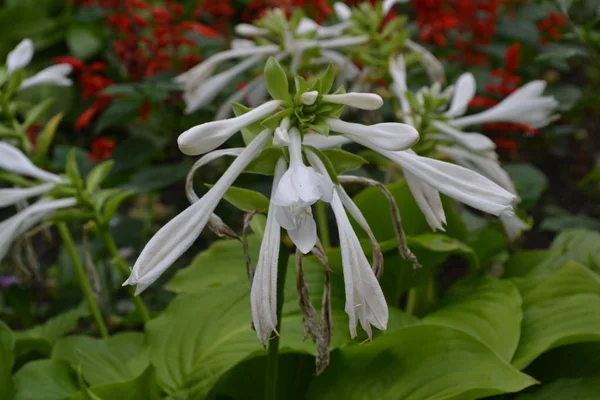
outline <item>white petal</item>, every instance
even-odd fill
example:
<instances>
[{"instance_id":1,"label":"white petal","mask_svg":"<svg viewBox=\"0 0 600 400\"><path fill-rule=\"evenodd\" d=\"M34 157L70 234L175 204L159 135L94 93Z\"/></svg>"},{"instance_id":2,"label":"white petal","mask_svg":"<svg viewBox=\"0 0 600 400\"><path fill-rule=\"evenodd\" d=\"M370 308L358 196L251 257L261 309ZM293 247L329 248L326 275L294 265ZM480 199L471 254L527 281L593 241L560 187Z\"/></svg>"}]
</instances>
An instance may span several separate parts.
<instances>
[{"instance_id":1,"label":"white petal","mask_svg":"<svg viewBox=\"0 0 600 400\"><path fill-rule=\"evenodd\" d=\"M275 45L270 45L268 46L245 47L233 49L218 53L210 57L186 72L177 76L174 80L175 82L183 85L187 91L192 91L201 83L211 75L219 64L229 59L240 58L258 55L265 55L274 54L279 51L279 46Z\"/></svg>"},{"instance_id":2,"label":"white petal","mask_svg":"<svg viewBox=\"0 0 600 400\"><path fill-rule=\"evenodd\" d=\"M253 323L256 333L261 344L265 344L275 330L277 325L277 282L278 264L280 241L280 233L281 229L277 221L275 214L276 204L270 203L268 212L267 220L253 281L250 294ZM281 177L287 166L283 158L281 158L276 165L271 196L272 197Z\"/></svg>"},{"instance_id":3,"label":"white petal","mask_svg":"<svg viewBox=\"0 0 600 400\"><path fill-rule=\"evenodd\" d=\"M262 119L276 111L280 105L280 101L274 100L262 105L244 114L234 118L206 123L196 126L186 131L179 136L178 143L180 150L187 155L199 155L215 149L221 145L242 128Z\"/></svg>"},{"instance_id":4,"label":"white petal","mask_svg":"<svg viewBox=\"0 0 600 400\"><path fill-rule=\"evenodd\" d=\"M517 194L515 187L510 176L502 167L495 152L491 152L476 154L456 146L451 147L443 146L438 146L438 150L448 154L459 164L474 171L478 172L495 182L507 190L514 194Z\"/></svg>"},{"instance_id":5,"label":"white petal","mask_svg":"<svg viewBox=\"0 0 600 400\"><path fill-rule=\"evenodd\" d=\"M55 211L59 209L75 206L78 202L73 198L64 198L66 199L52 200L43 199L28 207L4 221L0 222L0 262L5 257L9 250L11 245L15 239L30 229Z\"/></svg>"},{"instance_id":6,"label":"white petal","mask_svg":"<svg viewBox=\"0 0 600 400\"><path fill-rule=\"evenodd\" d=\"M482 152L493 151L496 147L495 143L488 137L482 134L474 132L466 133L458 130L442 122L437 121L433 121L432 125L440 131L451 138L457 143L475 152Z\"/></svg>"},{"instance_id":7,"label":"white petal","mask_svg":"<svg viewBox=\"0 0 600 400\"><path fill-rule=\"evenodd\" d=\"M271 202L277 206L274 210L276 220L280 226L287 230L296 230L296 223L292 214L287 206L280 206L276 204L273 196Z\"/></svg>"},{"instance_id":8,"label":"white petal","mask_svg":"<svg viewBox=\"0 0 600 400\"><path fill-rule=\"evenodd\" d=\"M264 36L269 34L269 31L263 28L260 28L254 25L245 23L237 24L234 29L237 34L241 36L247 36L251 37L256 36Z\"/></svg>"},{"instance_id":9,"label":"white petal","mask_svg":"<svg viewBox=\"0 0 600 400\"><path fill-rule=\"evenodd\" d=\"M42 85L49 85L63 87L67 87L72 85L72 80L66 77L72 72L72 66L68 64L57 64L46 68L39 72L34 76L24 80L18 90L22 90L30 87Z\"/></svg>"},{"instance_id":10,"label":"white petal","mask_svg":"<svg viewBox=\"0 0 600 400\"><path fill-rule=\"evenodd\" d=\"M272 143L274 147L281 148L288 146L290 141L289 136L287 129L284 129L280 127L277 127L274 133L273 141Z\"/></svg>"},{"instance_id":11,"label":"white petal","mask_svg":"<svg viewBox=\"0 0 600 400\"><path fill-rule=\"evenodd\" d=\"M194 164L188 173L186 179L186 185L185 187L186 195L191 203L194 203L200 199L196 194L193 187L195 174L198 169L219 158L225 156L231 156L236 157L240 155L245 148L230 148L228 149L217 150L204 155L198 160Z\"/></svg>"},{"instance_id":12,"label":"white petal","mask_svg":"<svg viewBox=\"0 0 600 400\"><path fill-rule=\"evenodd\" d=\"M200 84L191 92L184 92L184 99L186 103L186 108L185 113L189 114L211 103L223 90L230 82L255 65L263 59L263 55L258 55L249 58L229 69L211 77Z\"/></svg>"},{"instance_id":13,"label":"white petal","mask_svg":"<svg viewBox=\"0 0 600 400\"><path fill-rule=\"evenodd\" d=\"M343 94L330 94L323 95L323 101L329 103L342 104L364 110L376 110L383 106L383 99L379 95L370 93L347 93Z\"/></svg>"},{"instance_id":14,"label":"white petal","mask_svg":"<svg viewBox=\"0 0 600 400\"><path fill-rule=\"evenodd\" d=\"M314 104L319 95L318 91L309 91L311 92L306 92L301 95L300 98L302 104L307 105L309 106Z\"/></svg>"},{"instance_id":15,"label":"white petal","mask_svg":"<svg viewBox=\"0 0 600 400\"><path fill-rule=\"evenodd\" d=\"M438 191L408 171L404 171L404 176L414 198L425 217L429 225L433 231L445 231L446 218L440 196Z\"/></svg>"},{"instance_id":16,"label":"white petal","mask_svg":"<svg viewBox=\"0 0 600 400\"><path fill-rule=\"evenodd\" d=\"M335 13L338 19L342 21L348 20L351 16L352 12L349 6L342 2L337 2L333 5Z\"/></svg>"},{"instance_id":17,"label":"white petal","mask_svg":"<svg viewBox=\"0 0 600 400\"><path fill-rule=\"evenodd\" d=\"M292 230L287 230L289 237L297 248L304 254L309 253L316 244L317 240L317 227L312 213L303 217L298 227L299 228ZM310 208L306 211L310 210Z\"/></svg>"},{"instance_id":18,"label":"white petal","mask_svg":"<svg viewBox=\"0 0 600 400\"><path fill-rule=\"evenodd\" d=\"M457 165L417 155L409 151L395 152L380 150L381 154L402 166L404 170L408 171L437 190L455 199L472 207L497 216L504 212L512 209L512 205L516 200L516 196L478 173Z\"/></svg>"},{"instance_id":19,"label":"white petal","mask_svg":"<svg viewBox=\"0 0 600 400\"><path fill-rule=\"evenodd\" d=\"M163 226L150 240L141 253L133 268L130 276L123 285L131 285L142 284L135 289L137 295L162 275L166 269L182 255L193 243L207 224L214 210L225 193L239 175L260 152L270 138L271 134L270 130L265 130L257 136L235 160L213 187L200 199Z\"/></svg>"},{"instance_id":20,"label":"white petal","mask_svg":"<svg viewBox=\"0 0 600 400\"><path fill-rule=\"evenodd\" d=\"M511 212L506 212L500 215L500 220L502 223L506 234L510 241L513 241L519 237L525 231L531 229L531 227L517 216L514 212L510 211Z\"/></svg>"},{"instance_id":21,"label":"white petal","mask_svg":"<svg viewBox=\"0 0 600 400\"><path fill-rule=\"evenodd\" d=\"M546 85L544 81L533 81L520 88L514 92L492 108L476 114L455 119L450 123L459 128L477 124L492 122L507 122L527 124L534 128L539 128L548 124L557 118L554 114L558 105L557 100L551 96L541 96Z\"/></svg>"},{"instance_id":22,"label":"white petal","mask_svg":"<svg viewBox=\"0 0 600 400\"><path fill-rule=\"evenodd\" d=\"M428 50L424 47L409 39L405 41L406 46L413 51L421 54L420 61L426 70L430 80L432 83L437 82L443 83L445 80L445 75L444 68L441 62Z\"/></svg>"},{"instance_id":23,"label":"white petal","mask_svg":"<svg viewBox=\"0 0 600 400\"><path fill-rule=\"evenodd\" d=\"M237 39L237 38L231 40L231 49L252 48L256 47L256 43L254 41L246 39Z\"/></svg>"},{"instance_id":24,"label":"white petal","mask_svg":"<svg viewBox=\"0 0 600 400\"><path fill-rule=\"evenodd\" d=\"M0 170L3 170L17 174L32 177L43 181L54 182L59 182L61 177L43 170L35 166L26 155L17 148L5 142L0 142Z\"/></svg>"},{"instance_id":25,"label":"white petal","mask_svg":"<svg viewBox=\"0 0 600 400\"><path fill-rule=\"evenodd\" d=\"M349 317L349 328L353 338L357 335L356 328L358 321L371 338L371 325L382 330L386 330L388 319L388 308L383 293L377 280L361 247L358 239L350 223L338 194L334 193L331 205L335 215L338 227L345 285L346 302L345 310Z\"/></svg>"},{"instance_id":26,"label":"white petal","mask_svg":"<svg viewBox=\"0 0 600 400\"><path fill-rule=\"evenodd\" d=\"M337 119L329 119L327 122L332 131L340 133L353 141L368 147L373 146L384 149L393 151L404 150L415 144L419 139L419 135L415 128L409 125L400 123L382 123L368 126L360 124L347 122Z\"/></svg>"},{"instance_id":27,"label":"white petal","mask_svg":"<svg viewBox=\"0 0 600 400\"><path fill-rule=\"evenodd\" d=\"M294 170L290 167L283 175L279 181L276 192L271 201L278 205L283 207L287 207L292 205L298 202L299 197L295 186L294 179ZM282 222L282 226L286 225Z\"/></svg>"},{"instance_id":28,"label":"white petal","mask_svg":"<svg viewBox=\"0 0 600 400\"><path fill-rule=\"evenodd\" d=\"M303 17L300 21L297 27L296 32L296 33L300 35L316 31L320 28L320 25L318 24L313 20L309 18L305 17Z\"/></svg>"},{"instance_id":29,"label":"white petal","mask_svg":"<svg viewBox=\"0 0 600 400\"><path fill-rule=\"evenodd\" d=\"M340 36L342 37L332 39L324 40L318 42L318 47L325 49L340 48L358 45L368 43L370 39L368 36Z\"/></svg>"},{"instance_id":30,"label":"white petal","mask_svg":"<svg viewBox=\"0 0 600 400\"><path fill-rule=\"evenodd\" d=\"M340 135L333 135L325 136L320 134L314 133L304 134L303 144L307 145L312 146L318 149L327 149L336 147L353 142L344 136Z\"/></svg>"},{"instance_id":31,"label":"white petal","mask_svg":"<svg viewBox=\"0 0 600 400\"><path fill-rule=\"evenodd\" d=\"M223 102L215 115L214 120L222 120L228 118L233 115L232 108L232 103L241 103L248 95L256 90L262 82L264 85L264 77L261 75L253 79L244 87L239 90L235 91L232 95Z\"/></svg>"},{"instance_id":32,"label":"white petal","mask_svg":"<svg viewBox=\"0 0 600 400\"><path fill-rule=\"evenodd\" d=\"M34 52L34 48L33 43L30 39L26 38L19 43L8 55L6 62L7 69L9 74L10 74L16 70L24 68L30 63L33 57Z\"/></svg>"},{"instance_id":33,"label":"white petal","mask_svg":"<svg viewBox=\"0 0 600 400\"><path fill-rule=\"evenodd\" d=\"M447 117L452 118L464 114L467 110L469 104L473 98L476 92L476 82L474 76L470 73L464 73L457 80L454 91L452 100L451 100L449 109L443 114Z\"/></svg>"},{"instance_id":34,"label":"white petal","mask_svg":"<svg viewBox=\"0 0 600 400\"><path fill-rule=\"evenodd\" d=\"M21 201L29 198L42 195L47 192L55 186L54 182L40 185L28 188L16 188L0 189L0 207L7 207L5 206L16 204Z\"/></svg>"}]
</instances>

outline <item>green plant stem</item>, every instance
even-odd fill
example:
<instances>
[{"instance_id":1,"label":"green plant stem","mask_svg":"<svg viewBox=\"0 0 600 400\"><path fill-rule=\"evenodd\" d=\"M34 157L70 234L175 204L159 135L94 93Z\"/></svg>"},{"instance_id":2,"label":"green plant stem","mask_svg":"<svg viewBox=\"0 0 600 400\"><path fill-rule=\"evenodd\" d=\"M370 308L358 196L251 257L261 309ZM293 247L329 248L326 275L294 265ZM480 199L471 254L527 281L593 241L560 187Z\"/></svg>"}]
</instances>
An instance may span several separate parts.
<instances>
[{"instance_id":1,"label":"green plant stem","mask_svg":"<svg viewBox=\"0 0 600 400\"><path fill-rule=\"evenodd\" d=\"M112 234L108 228L99 228L98 231L108 250L114 264L123 279L127 279L130 274L130 270L125 260L120 255ZM131 299L134 303L140 317L144 323L150 321L150 314L141 297L135 295L135 289L131 286L127 286L126 289Z\"/></svg>"},{"instance_id":2,"label":"green plant stem","mask_svg":"<svg viewBox=\"0 0 600 400\"><path fill-rule=\"evenodd\" d=\"M326 251L331 247L331 243L327 213L326 206L323 201L318 201L316 204L316 212L318 227L319 237L323 246Z\"/></svg>"},{"instance_id":3,"label":"green plant stem","mask_svg":"<svg viewBox=\"0 0 600 400\"><path fill-rule=\"evenodd\" d=\"M93 292L92 288L85 271L84 266L80 259L71 235L65 222L58 222L56 225L62 240L75 268L78 279L85 298L88 303L92 315L100 332L102 338L109 338L109 332L106 326L95 298Z\"/></svg>"},{"instance_id":4,"label":"green plant stem","mask_svg":"<svg viewBox=\"0 0 600 400\"><path fill-rule=\"evenodd\" d=\"M278 358L279 347L280 339L278 335L268 341L268 349L266 373L265 400L276 400L277 392ZM282 308L284 300L284 290L289 252L283 243L281 243L279 251L278 271L277 280L277 308L276 312L277 316L277 332L281 332L282 321L281 320Z\"/></svg>"}]
</instances>

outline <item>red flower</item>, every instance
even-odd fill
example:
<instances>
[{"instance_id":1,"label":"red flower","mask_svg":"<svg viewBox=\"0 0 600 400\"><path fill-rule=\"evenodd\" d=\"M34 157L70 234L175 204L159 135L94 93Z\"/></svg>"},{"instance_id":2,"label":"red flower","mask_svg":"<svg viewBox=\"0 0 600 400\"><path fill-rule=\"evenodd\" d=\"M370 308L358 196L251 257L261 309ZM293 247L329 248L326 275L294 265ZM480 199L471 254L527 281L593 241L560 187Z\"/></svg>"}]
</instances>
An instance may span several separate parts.
<instances>
[{"instance_id":1,"label":"red flower","mask_svg":"<svg viewBox=\"0 0 600 400\"><path fill-rule=\"evenodd\" d=\"M95 138L92 143L91 150L88 154L88 158L92 161L97 163L105 160L111 157L113 151L116 146L116 142L112 140L103 137Z\"/></svg>"},{"instance_id":2,"label":"red flower","mask_svg":"<svg viewBox=\"0 0 600 400\"><path fill-rule=\"evenodd\" d=\"M544 20L537 23L538 30L540 33L540 41L542 45L546 44L549 41L555 41L559 39L561 34L560 28L566 27L566 22L563 16L559 14L553 12L549 12Z\"/></svg>"}]
</instances>

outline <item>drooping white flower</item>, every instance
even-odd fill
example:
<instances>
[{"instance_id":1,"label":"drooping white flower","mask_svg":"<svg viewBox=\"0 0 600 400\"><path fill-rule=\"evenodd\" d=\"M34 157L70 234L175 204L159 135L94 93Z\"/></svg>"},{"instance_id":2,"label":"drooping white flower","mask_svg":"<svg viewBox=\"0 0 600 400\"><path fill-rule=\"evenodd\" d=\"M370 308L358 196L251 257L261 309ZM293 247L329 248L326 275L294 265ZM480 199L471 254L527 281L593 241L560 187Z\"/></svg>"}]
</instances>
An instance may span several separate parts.
<instances>
[{"instance_id":1,"label":"drooping white flower","mask_svg":"<svg viewBox=\"0 0 600 400\"><path fill-rule=\"evenodd\" d=\"M257 136L240 154L213 187L199 200L187 208L159 230L151 239L141 253L133 268L130 276L123 285L136 285L136 294L140 293L153 283L157 278L190 247L205 227L218 204L228 189L239 175L260 152L272 136L272 131L266 129Z\"/></svg>"},{"instance_id":2,"label":"drooping white flower","mask_svg":"<svg viewBox=\"0 0 600 400\"><path fill-rule=\"evenodd\" d=\"M419 135L415 128L407 124L395 123L381 123L368 126L360 124L347 122L337 119L329 118L327 122L331 130L345 136L353 141L368 147L374 147L393 151L404 150L415 144L419 139Z\"/></svg>"},{"instance_id":3,"label":"drooping white flower","mask_svg":"<svg viewBox=\"0 0 600 400\"><path fill-rule=\"evenodd\" d=\"M325 94L322 98L325 103L341 104L364 110L377 110L383 106L383 99L378 95L370 93L357 93L349 92L351 93L337 94Z\"/></svg>"},{"instance_id":4,"label":"drooping white flower","mask_svg":"<svg viewBox=\"0 0 600 400\"><path fill-rule=\"evenodd\" d=\"M352 339L357 336L356 328L359 323L371 339L372 337L371 325L381 330L386 330L389 314L387 304L381 288L369 263L363 251L357 236L351 224L337 190L333 195L331 206L336 218L341 250L346 300L345 310L349 317L349 327ZM328 178L325 167L317 156L308 151L307 157L315 169Z\"/></svg>"},{"instance_id":5,"label":"drooping white flower","mask_svg":"<svg viewBox=\"0 0 600 400\"><path fill-rule=\"evenodd\" d=\"M531 226L521 219L513 212L506 212L500 215L500 220L503 226L505 233L509 240L513 241L519 237L525 231L531 229Z\"/></svg>"},{"instance_id":6,"label":"drooping white flower","mask_svg":"<svg viewBox=\"0 0 600 400\"><path fill-rule=\"evenodd\" d=\"M281 228L277 221L276 214L277 205L273 202L270 202L267 219L260 250L259 257L253 279L250 296L253 324L260 343L264 345L274 331L276 332L277 322L277 278ZM281 157L276 164L271 197L275 196L276 189L281 178L286 169L286 165L285 160Z\"/></svg>"},{"instance_id":7,"label":"drooping white flower","mask_svg":"<svg viewBox=\"0 0 600 400\"><path fill-rule=\"evenodd\" d=\"M454 126L460 128L466 127L472 125L493 122L505 122L526 124L534 128L541 128L558 118L554 113L558 105L557 100L552 96L543 96L542 94L547 86L545 81L538 80L530 82L518 89L492 108L479 113L458 118L453 119L450 123Z\"/></svg>"},{"instance_id":8,"label":"drooping white flower","mask_svg":"<svg viewBox=\"0 0 600 400\"><path fill-rule=\"evenodd\" d=\"M453 89L453 96L451 100L449 109L444 114L446 117L451 118L465 114L471 101L475 95L476 91L476 82L474 76L470 73L463 73L458 79Z\"/></svg>"},{"instance_id":9,"label":"drooping white flower","mask_svg":"<svg viewBox=\"0 0 600 400\"><path fill-rule=\"evenodd\" d=\"M8 55L6 62L7 69L9 74L10 74L17 70L25 68L31 61L33 57L34 52L34 48L33 43L30 39L26 38L19 43Z\"/></svg>"},{"instance_id":10,"label":"drooping white flower","mask_svg":"<svg viewBox=\"0 0 600 400\"><path fill-rule=\"evenodd\" d=\"M46 193L56 185L53 183L47 183L27 188L4 188L0 189L0 208L16 204L24 200L34 197L40 196Z\"/></svg>"},{"instance_id":11,"label":"drooping white flower","mask_svg":"<svg viewBox=\"0 0 600 400\"><path fill-rule=\"evenodd\" d=\"M429 225L433 231L445 231L444 225L446 224L446 220L445 213L439 192L433 187L410 172L405 169L404 176L406 181L412 194L420 209L423 213Z\"/></svg>"},{"instance_id":12,"label":"drooping white flower","mask_svg":"<svg viewBox=\"0 0 600 400\"><path fill-rule=\"evenodd\" d=\"M321 174L316 172L312 167L307 167L302 160L302 139L297 128L293 127L289 132L289 142L290 164L288 170L284 173L279 182L272 201L277 207L275 211L278 223L287 230L291 240L305 254L311 251L317 240L316 224L312 215L311 206L319 200L330 202L333 191L331 181Z\"/></svg>"},{"instance_id":13,"label":"drooping white flower","mask_svg":"<svg viewBox=\"0 0 600 400\"><path fill-rule=\"evenodd\" d=\"M58 65L53 65L42 70L33 76L24 80L19 88L21 90L31 87L43 85L49 85L63 87L67 87L72 85L72 80L67 77L72 71L72 66L68 64L56 64Z\"/></svg>"},{"instance_id":14,"label":"drooping white flower","mask_svg":"<svg viewBox=\"0 0 600 400\"><path fill-rule=\"evenodd\" d=\"M0 262L6 256L14 240L29 230L57 210L74 206L78 203L75 198L65 198L64 199L54 200L43 199L24 209L18 213L0 223Z\"/></svg>"},{"instance_id":15,"label":"drooping white flower","mask_svg":"<svg viewBox=\"0 0 600 400\"><path fill-rule=\"evenodd\" d=\"M284 117L280 123L279 127L276 128L274 134L273 141L272 143L274 147L280 148L288 146L290 142L290 138L288 130L290 127L290 120L288 117Z\"/></svg>"},{"instance_id":16,"label":"drooping white flower","mask_svg":"<svg viewBox=\"0 0 600 400\"><path fill-rule=\"evenodd\" d=\"M59 176L43 170L34 165L26 155L17 148L5 142L0 142L0 170L4 170L13 173L26 176L48 182L58 182L61 180Z\"/></svg>"}]
</instances>

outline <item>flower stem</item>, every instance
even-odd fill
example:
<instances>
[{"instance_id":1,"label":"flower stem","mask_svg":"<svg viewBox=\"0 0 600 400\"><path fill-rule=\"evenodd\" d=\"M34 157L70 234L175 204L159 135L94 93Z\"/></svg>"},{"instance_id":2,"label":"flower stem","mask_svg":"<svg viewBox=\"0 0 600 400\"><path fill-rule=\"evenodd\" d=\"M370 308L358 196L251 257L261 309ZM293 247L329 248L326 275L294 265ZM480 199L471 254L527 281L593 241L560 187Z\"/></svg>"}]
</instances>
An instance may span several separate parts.
<instances>
[{"instance_id":1,"label":"flower stem","mask_svg":"<svg viewBox=\"0 0 600 400\"><path fill-rule=\"evenodd\" d=\"M276 400L277 396L278 355L280 338L278 334L273 339L269 340L268 349L266 373L265 400ZM289 252L285 245L281 242L279 252L277 283L277 332L281 332L282 319L281 317L284 298L284 288L285 284Z\"/></svg>"},{"instance_id":2,"label":"flower stem","mask_svg":"<svg viewBox=\"0 0 600 400\"><path fill-rule=\"evenodd\" d=\"M99 227L98 230L99 235L105 243L113 262L123 279L125 279L130 275L130 270L125 260L120 255L113 237L109 229L104 227ZM131 286L127 286L126 289L131 299L134 303L140 317L144 323L150 321L150 315L141 297L135 295L135 289Z\"/></svg>"},{"instance_id":3,"label":"flower stem","mask_svg":"<svg viewBox=\"0 0 600 400\"><path fill-rule=\"evenodd\" d=\"M325 202L319 200L316 204L316 212L318 227L319 237L321 241L323 248L327 251L331 246L331 242L329 228Z\"/></svg>"},{"instance_id":4,"label":"flower stem","mask_svg":"<svg viewBox=\"0 0 600 400\"><path fill-rule=\"evenodd\" d=\"M93 293L91 285L88 279L83 265L80 259L71 235L65 222L58 222L56 225L67 252L72 261L82 290L85 298L89 306L92 315L100 332L101 338L107 338L110 336Z\"/></svg>"}]
</instances>

